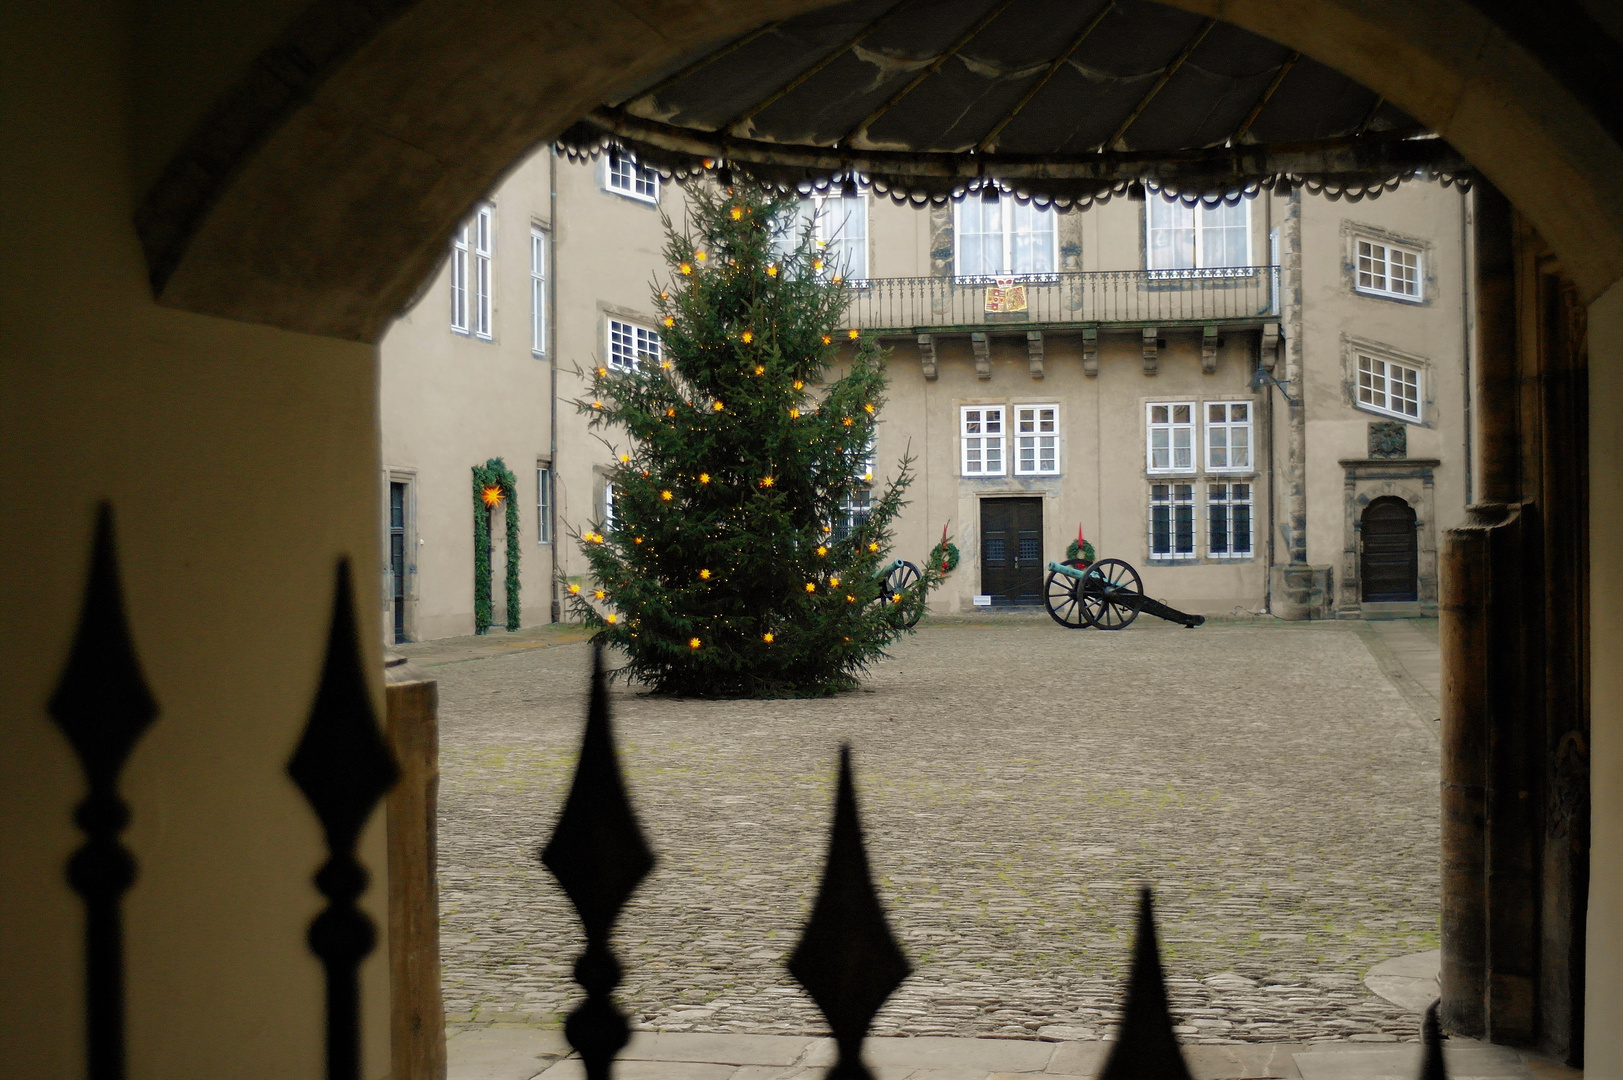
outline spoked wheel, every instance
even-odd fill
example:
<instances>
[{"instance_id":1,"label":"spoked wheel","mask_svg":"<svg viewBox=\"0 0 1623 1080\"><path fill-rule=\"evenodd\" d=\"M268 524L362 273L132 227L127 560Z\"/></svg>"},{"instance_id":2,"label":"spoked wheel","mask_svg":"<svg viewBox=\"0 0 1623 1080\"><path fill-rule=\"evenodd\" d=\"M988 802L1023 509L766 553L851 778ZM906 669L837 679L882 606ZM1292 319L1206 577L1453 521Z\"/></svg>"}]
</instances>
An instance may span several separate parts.
<instances>
[{"instance_id":1,"label":"spoked wheel","mask_svg":"<svg viewBox=\"0 0 1623 1080\"><path fill-rule=\"evenodd\" d=\"M922 617L925 605L924 595L917 587L922 574L915 564L902 560L894 564L883 580L881 599L903 627L913 628Z\"/></svg>"},{"instance_id":2,"label":"spoked wheel","mask_svg":"<svg viewBox=\"0 0 1623 1080\"><path fill-rule=\"evenodd\" d=\"M1086 628L1090 623L1080 590L1083 583L1074 577L1051 570L1047 576L1044 601L1047 611L1055 621L1068 628L1077 629ZM1067 560L1065 566L1084 570L1088 564L1080 560Z\"/></svg>"},{"instance_id":3,"label":"spoked wheel","mask_svg":"<svg viewBox=\"0 0 1623 1080\"><path fill-rule=\"evenodd\" d=\"M1142 582L1138 573L1129 563L1119 559L1107 558L1094 563L1084 581L1078 583L1081 601L1089 624L1104 630L1121 630L1131 624L1138 615L1143 598Z\"/></svg>"}]
</instances>

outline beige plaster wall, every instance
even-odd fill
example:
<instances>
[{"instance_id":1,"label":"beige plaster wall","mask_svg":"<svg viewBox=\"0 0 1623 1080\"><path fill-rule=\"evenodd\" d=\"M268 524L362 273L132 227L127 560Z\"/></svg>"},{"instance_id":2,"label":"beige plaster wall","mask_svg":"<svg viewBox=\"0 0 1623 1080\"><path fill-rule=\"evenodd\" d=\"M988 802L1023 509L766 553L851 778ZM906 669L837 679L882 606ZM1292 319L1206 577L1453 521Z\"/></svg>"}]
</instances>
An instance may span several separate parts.
<instances>
[{"instance_id":1,"label":"beige plaster wall","mask_svg":"<svg viewBox=\"0 0 1623 1080\"><path fill-rule=\"evenodd\" d=\"M557 501L561 571L579 581L588 567L573 536L600 520L603 481L599 469L613 460L612 451L597 438L600 432L612 443L625 440L624 432L593 431L572 402L585 397L589 372L605 359L608 315L660 329L652 301L652 281L663 274L663 216L668 214L679 227L684 219L682 190L675 184L661 184L660 203L652 205L607 190L603 184L603 160L575 164L561 158L556 165L557 217L554 237L557 326L559 451Z\"/></svg>"},{"instance_id":2,"label":"beige plaster wall","mask_svg":"<svg viewBox=\"0 0 1623 1080\"><path fill-rule=\"evenodd\" d=\"M1339 567L1344 545L1343 459L1368 457L1368 423L1393 418L1357 408L1354 343L1363 343L1425 366L1422 423L1407 423L1408 457L1442 459L1435 473L1436 521L1422 524L1436 536L1463 520L1465 503L1465 386L1467 355L1463 292L1467 277L1462 248L1464 198L1458 188L1445 188L1440 183L1414 181L1374 198L1355 203L1302 193L1302 326L1308 457L1308 562ZM1419 304L1358 294L1353 287L1353 236L1359 234L1409 241L1423 249L1424 298Z\"/></svg>"},{"instance_id":3,"label":"beige plaster wall","mask_svg":"<svg viewBox=\"0 0 1623 1080\"><path fill-rule=\"evenodd\" d=\"M506 625L504 513L517 512L520 526L521 622L525 625L548 622L552 597L552 545L538 543L535 464L550 457L551 360L531 351L530 240L532 225L550 228L551 153L543 152L526 158L489 197L495 208L496 237L492 255L493 341L450 330L450 262L443 262L415 305L393 324L380 345L380 411L382 418L382 523L387 529L388 481L410 478L416 513L407 532L408 560L416 559L416 574L407 576L415 594L408 608L408 634L414 641L474 632L472 570L474 553L471 468L500 456L516 476L516 507L503 506L493 520L492 595L496 628ZM392 619L386 597L382 605L385 636L392 635ZM388 588L387 564L380 580Z\"/></svg>"},{"instance_id":4,"label":"beige plaster wall","mask_svg":"<svg viewBox=\"0 0 1623 1080\"><path fill-rule=\"evenodd\" d=\"M106 5L70 0L7 13L5 63L0 66L0 155L6 163L0 222L0 520L6 571L0 579L0 643L9 667L0 694L0 1073L18 1078L83 1076L83 908L64 882L64 864L82 838L70 820L85 784L66 740L44 712L74 635L97 501L115 504L130 622L146 677L162 711L129 759L122 787L132 815L126 838L140 870L125 902L130 1076L315 1077L322 1074L323 976L304 936L322 901L310 880L325 855L319 825L285 771L316 691L339 558L354 560L363 648L377 709L383 704L376 623L378 433L372 348L155 307L133 228L125 13ZM362 857L373 873L363 904L379 925L380 947L363 969L365 1077L388 1074L382 815L363 837Z\"/></svg>"},{"instance_id":5,"label":"beige plaster wall","mask_svg":"<svg viewBox=\"0 0 1623 1080\"><path fill-rule=\"evenodd\" d=\"M962 562L930 602L934 613L969 610L980 587L979 499L1000 496L1041 496L1044 500L1044 561L1061 560L1080 523L1100 556L1125 558L1141 571L1147 592L1204 613L1231 612L1238 604L1260 608L1263 599L1267 485L1263 460L1253 476L1256 556L1246 560L1200 560L1161 567L1149 563L1147 532L1149 482L1145 467L1145 404L1151 401L1256 400L1247 384L1256 333L1230 333L1220 351L1216 374L1202 375L1198 334L1168 330L1156 377L1143 374L1142 337L1136 332L1101 335L1099 376L1083 375L1080 337L1050 333L1045 340L1045 378L1031 378L1023 333L991 338L991 380L978 380L967 336L937 338L938 380L924 379L914 346L905 340L891 342L890 397L878 435L878 477L893 476L898 459L911 447L918 477L897 530L896 556L920 563L940 537L943 524L962 552ZM1049 477L962 478L958 426L961 405L1057 403L1061 430L1061 474Z\"/></svg>"}]
</instances>

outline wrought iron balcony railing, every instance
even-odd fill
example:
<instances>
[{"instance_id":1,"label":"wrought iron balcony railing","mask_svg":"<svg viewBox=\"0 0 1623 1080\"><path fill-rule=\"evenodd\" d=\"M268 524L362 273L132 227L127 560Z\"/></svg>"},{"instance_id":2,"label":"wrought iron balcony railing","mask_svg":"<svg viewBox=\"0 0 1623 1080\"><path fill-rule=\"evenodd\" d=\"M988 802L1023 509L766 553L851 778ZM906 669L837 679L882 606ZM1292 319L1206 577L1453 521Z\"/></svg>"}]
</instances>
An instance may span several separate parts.
<instances>
[{"instance_id":1,"label":"wrought iron balcony railing","mask_svg":"<svg viewBox=\"0 0 1623 1080\"><path fill-rule=\"evenodd\" d=\"M928 277L876 278L850 282L851 302L847 312L848 324L856 328L887 331L978 328L991 325L1020 324L1036 327L1081 324L1162 325L1260 321L1279 314L1279 269L1276 265L1189 270L1147 270L1058 273L1003 278Z\"/></svg>"}]
</instances>

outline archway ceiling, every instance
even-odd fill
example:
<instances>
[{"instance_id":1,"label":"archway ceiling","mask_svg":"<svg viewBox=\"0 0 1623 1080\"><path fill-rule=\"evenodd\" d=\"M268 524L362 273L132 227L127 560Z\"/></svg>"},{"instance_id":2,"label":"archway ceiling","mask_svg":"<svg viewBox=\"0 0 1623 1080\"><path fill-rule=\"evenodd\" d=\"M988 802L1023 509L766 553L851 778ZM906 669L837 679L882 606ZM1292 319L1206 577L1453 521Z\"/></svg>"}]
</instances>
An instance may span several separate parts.
<instances>
[{"instance_id":1,"label":"archway ceiling","mask_svg":"<svg viewBox=\"0 0 1623 1080\"><path fill-rule=\"evenodd\" d=\"M1452 177L1468 168L1452 147L1369 89L1294 50L1222 21L1142 0L853 0L757 28L728 43L680 59L636 92L600 107L562 134L558 144L572 155L595 154L617 143L666 174L687 175L719 162L776 187L821 186L858 172L899 200L942 202L993 179L1018 195L1082 206L1144 181L1188 197L1225 195L1287 179L1357 198L1418 174Z\"/></svg>"}]
</instances>

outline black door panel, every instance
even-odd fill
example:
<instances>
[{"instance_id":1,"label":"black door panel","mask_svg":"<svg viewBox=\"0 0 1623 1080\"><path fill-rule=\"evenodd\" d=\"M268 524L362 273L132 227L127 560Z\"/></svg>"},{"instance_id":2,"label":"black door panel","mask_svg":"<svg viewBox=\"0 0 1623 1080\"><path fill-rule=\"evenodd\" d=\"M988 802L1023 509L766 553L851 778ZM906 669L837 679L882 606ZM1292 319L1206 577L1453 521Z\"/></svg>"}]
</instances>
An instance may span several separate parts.
<instances>
[{"instance_id":1,"label":"black door panel","mask_svg":"<svg viewBox=\"0 0 1623 1080\"><path fill-rule=\"evenodd\" d=\"M1044 564L1042 556L1042 500L1038 498L996 498L981 500L981 592L992 597L994 604L1036 604L1041 602Z\"/></svg>"}]
</instances>

